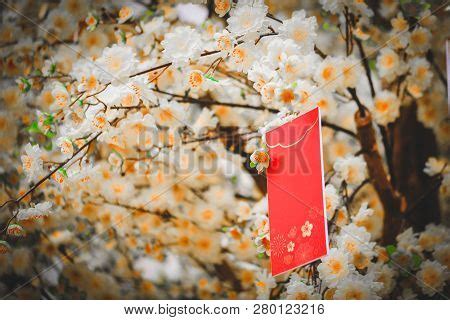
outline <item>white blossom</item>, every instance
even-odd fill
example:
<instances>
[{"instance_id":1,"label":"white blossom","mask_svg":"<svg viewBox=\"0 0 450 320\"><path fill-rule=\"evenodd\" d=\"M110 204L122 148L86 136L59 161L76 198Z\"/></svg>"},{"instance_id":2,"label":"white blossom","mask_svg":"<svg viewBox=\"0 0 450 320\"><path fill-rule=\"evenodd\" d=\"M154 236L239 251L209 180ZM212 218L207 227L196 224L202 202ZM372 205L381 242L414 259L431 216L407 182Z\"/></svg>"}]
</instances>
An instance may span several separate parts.
<instances>
[{"instance_id":1,"label":"white blossom","mask_svg":"<svg viewBox=\"0 0 450 320\"><path fill-rule=\"evenodd\" d=\"M166 34L164 39L161 43L164 49L163 52L163 57L168 61L172 62L176 66L183 66L199 59L202 51L201 42L201 38L197 31L187 26L183 27L177 27L171 32Z\"/></svg>"},{"instance_id":2,"label":"white blossom","mask_svg":"<svg viewBox=\"0 0 450 320\"><path fill-rule=\"evenodd\" d=\"M17 220L22 220L35 219L48 216L51 212L52 203L47 201L48 202L45 202L39 203L29 208L23 209L19 209L17 216L16 215Z\"/></svg>"},{"instance_id":3,"label":"white blossom","mask_svg":"<svg viewBox=\"0 0 450 320\"><path fill-rule=\"evenodd\" d=\"M113 46L104 49L102 55L96 62L100 70L100 74L99 78L102 83L107 83L111 82L115 84L122 83L127 79L129 75L136 71L137 63L138 62L133 51L133 49L127 46L114 44Z\"/></svg>"}]
</instances>

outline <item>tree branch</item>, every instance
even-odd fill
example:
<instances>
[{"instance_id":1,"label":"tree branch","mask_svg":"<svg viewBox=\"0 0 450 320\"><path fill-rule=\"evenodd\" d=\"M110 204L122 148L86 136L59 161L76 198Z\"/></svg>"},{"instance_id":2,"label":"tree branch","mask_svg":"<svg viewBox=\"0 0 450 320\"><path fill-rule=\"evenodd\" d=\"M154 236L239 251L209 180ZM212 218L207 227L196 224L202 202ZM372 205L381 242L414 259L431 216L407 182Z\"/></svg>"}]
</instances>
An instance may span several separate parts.
<instances>
[{"instance_id":1,"label":"tree branch","mask_svg":"<svg viewBox=\"0 0 450 320\"><path fill-rule=\"evenodd\" d=\"M369 83L372 98L375 97L375 91L370 68L368 58L365 53L362 43L360 39L354 38L355 41L358 47L358 48L363 64Z\"/></svg>"},{"instance_id":2,"label":"tree branch","mask_svg":"<svg viewBox=\"0 0 450 320\"><path fill-rule=\"evenodd\" d=\"M172 63L170 62L168 63L167 63L154 67L138 72L129 76L129 78L131 78L148 73L159 70L160 69L166 68L172 65ZM215 51L205 52L200 55L202 57L203 57L219 53L221 51L216 50Z\"/></svg>"},{"instance_id":3,"label":"tree branch","mask_svg":"<svg viewBox=\"0 0 450 320\"><path fill-rule=\"evenodd\" d=\"M348 198L348 201L346 201L350 204L352 203L354 199L357 194L364 186L370 182L370 179L365 179L353 192Z\"/></svg>"},{"instance_id":4,"label":"tree branch","mask_svg":"<svg viewBox=\"0 0 450 320\"><path fill-rule=\"evenodd\" d=\"M385 209L383 236L382 241L385 244L393 243L400 227L400 215L402 204L402 199L398 193L393 188L384 169L383 161L377 147L375 131L372 125L371 115L367 112L365 116L361 116L360 112L355 112L355 120L357 127L357 134L363 150L363 155L366 162L370 178Z\"/></svg>"},{"instance_id":5,"label":"tree branch","mask_svg":"<svg viewBox=\"0 0 450 320\"><path fill-rule=\"evenodd\" d=\"M357 95L356 90L355 88L348 88L348 90L350 93L353 99L356 103L358 107L360 115L362 118L366 117L366 110L365 106L361 103Z\"/></svg>"},{"instance_id":6,"label":"tree branch","mask_svg":"<svg viewBox=\"0 0 450 320\"><path fill-rule=\"evenodd\" d=\"M324 120L321 121L321 122L324 127L328 127L336 131L342 132L354 138L357 138L357 136L354 132L350 130Z\"/></svg>"}]
</instances>

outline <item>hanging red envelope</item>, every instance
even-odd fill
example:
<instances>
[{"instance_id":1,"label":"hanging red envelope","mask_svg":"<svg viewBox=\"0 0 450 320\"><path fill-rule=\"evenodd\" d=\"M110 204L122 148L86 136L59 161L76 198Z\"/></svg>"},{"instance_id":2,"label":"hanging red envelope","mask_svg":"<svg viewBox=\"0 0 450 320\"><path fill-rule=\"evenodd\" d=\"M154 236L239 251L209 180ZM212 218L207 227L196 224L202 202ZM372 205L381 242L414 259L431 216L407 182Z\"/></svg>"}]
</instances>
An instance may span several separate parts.
<instances>
[{"instance_id":1,"label":"hanging red envelope","mask_svg":"<svg viewBox=\"0 0 450 320\"><path fill-rule=\"evenodd\" d=\"M326 255L328 250L327 222L324 207L324 186L320 112L318 107L274 129L267 131L265 137L270 158L270 162L267 172L268 204L269 208L270 234L270 243L272 275L276 275L314 261Z\"/></svg>"}]
</instances>

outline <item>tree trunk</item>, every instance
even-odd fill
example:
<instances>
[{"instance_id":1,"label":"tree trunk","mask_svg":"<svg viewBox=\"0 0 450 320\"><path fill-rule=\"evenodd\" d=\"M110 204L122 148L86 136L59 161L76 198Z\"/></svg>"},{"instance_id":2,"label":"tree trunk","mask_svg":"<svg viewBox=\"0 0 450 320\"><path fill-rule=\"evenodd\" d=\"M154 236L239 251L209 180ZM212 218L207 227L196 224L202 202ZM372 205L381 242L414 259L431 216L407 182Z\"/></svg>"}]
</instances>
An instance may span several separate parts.
<instances>
[{"instance_id":1,"label":"tree trunk","mask_svg":"<svg viewBox=\"0 0 450 320\"><path fill-rule=\"evenodd\" d=\"M413 203L430 188L433 182L431 178L423 172L428 157L437 155L437 147L435 138L433 133L430 129L426 129L421 123L417 121L417 106L414 104L408 107L402 107L400 115L393 127L393 165L396 184L394 187L405 196L408 206ZM440 221L440 212L438 194L437 190L431 193L412 211L408 213L407 224L413 227L415 231L423 230L428 223Z\"/></svg>"}]
</instances>

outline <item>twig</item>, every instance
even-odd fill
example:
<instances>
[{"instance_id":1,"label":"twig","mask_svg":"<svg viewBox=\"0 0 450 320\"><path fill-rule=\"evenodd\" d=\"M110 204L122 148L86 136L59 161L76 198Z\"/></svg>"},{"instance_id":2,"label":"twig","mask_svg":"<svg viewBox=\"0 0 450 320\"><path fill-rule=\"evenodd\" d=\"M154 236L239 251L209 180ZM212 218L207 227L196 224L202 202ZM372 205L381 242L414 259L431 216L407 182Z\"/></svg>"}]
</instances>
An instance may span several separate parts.
<instances>
[{"instance_id":1,"label":"twig","mask_svg":"<svg viewBox=\"0 0 450 320\"><path fill-rule=\"evenodd\" d=\"M270 32L272 33L268 33L260 35L258 39L256 40L255 45L259 43L262 38L270 36L278 35L278 33L276 32Z\"/></svg>"},{"instance_id":2,"label":"twig","mask_svg":"<svg viewBox=\"0 0 450 320\"><path fill-rule=\"evenodd\" d=\"M172 62L169 62L155 67L138 72L129 76L129 78L132 78L141 75L158 70L164 68L166 68L172 65ZM205 52L201 54L201 57L203 57L219 53L221 51L216 50L215 51Z\"/></svg>"},{"instance_id":3,"label":"twig","mask_svg":"<svg viewBox=\"0 0 450 320\"><path fill-rule=\"evenodd\" d=\"M213 100L208 100L198 99L191 97L177 94L157 89L152 89L153 91L164 94L169 95L173 97L180 98L175 101L179 102L183 103L184 102L195 103L203 105L220 105L241 108L243 108L259 110L268 110L269 112L278 113L279 111L278 109L270 108L262 106L256 106L236 103L226 102L221 102Z\"/></svg>"},{"instance_id":4,"label":"twig","mask_svg":"<svg viewBox=\"0 0 450 320\"><path fill-rule=\"evenodd\" d=\"M336 131L342 132L354 138L357 138L357 135L352 131L335 124L322 120L321 122L324 127L328 127Z\"/></svg>"},{"instance_id":5,"label":"twig","mask_svg":"<svg viewBox=\"0 0 450 320\"><path fill-rule=\"evenodd\" d=\"M359 52L362 60L365 71L368 79L372 97L375 97L375 91L370 69L369 62L365 53L362 43L360 39L354 38L355 41L358 47Z\"/></svg>"},{"instance_id":6,"label":"twig","mask_svg":"<svg viewBox=\"0 0 450 320\"><path fill-rule=\"evenodd\" d=\"M353 192L348 198L348 203L351 204L357 194L366 184L370 182L370 180L369 179L365 179Z\"/></svg>"},{"instance_id":7,"label":"twig","mask_svg":"<svg viewBox=\"0 0 450 320\"><path fill-rule=\"evenodd\" d=\"M356 90L357 89L352 88L348 88L348 90L350 93L353 99L356 103L358 107L361 118L367 117L366 116L366 111L364 106L360 101L357 95Z\"/></svg>"},{"instance_id":8,"label":"twig","mask_svg":"<svg viewBox=\"0 0 450 320\"><path fill-rule=\"evenodd\" d=\"M323 59L325 59L327 55L321 50L316 46L314 46L314 50L316 54L317 54Z\"/></svg>"},{"instance_id":9,"label":"twig","mask_svg":"<svg viewBox=\"0 0 450 320\"><path fill-rule=\"evenodd\" d=\"M271 19L280 23L283 24L283 21L273 16L273 15L269 13L268 12L266 16Z\"/></svg>"}]
</instances>

